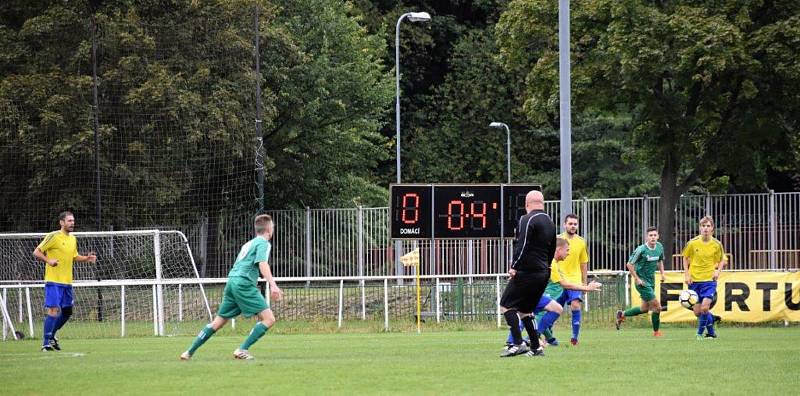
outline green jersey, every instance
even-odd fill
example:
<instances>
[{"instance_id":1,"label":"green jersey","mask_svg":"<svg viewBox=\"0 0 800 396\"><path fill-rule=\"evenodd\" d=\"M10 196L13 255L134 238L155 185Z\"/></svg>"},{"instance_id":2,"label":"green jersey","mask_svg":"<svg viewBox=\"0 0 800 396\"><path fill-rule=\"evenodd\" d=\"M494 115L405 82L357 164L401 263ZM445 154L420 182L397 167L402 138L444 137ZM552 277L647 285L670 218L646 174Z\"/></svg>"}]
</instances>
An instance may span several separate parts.
<instances>
[{"instance_id":1,"label":"green jersey","mask_svg":"<svg viewBox=\"0 0 800 396\"><path fill-rule=\"evenodd\" d=\"M271 250L271 246L269 242L261 236L257 236L243 245L232 268L227 277L239 277L246 278L256 285L260 273L259 266L260 262L268 261L269 255Z\"/></svg>"},{"instance_id":2,"label":"green jersey","mask_svg":"<svg viewBox=\"0 0 800 396\"><path fill-rule=\"evenodd\" d=\"M655 274L659 261L664 261L664 256L663 247L660 242L656 242L655 248L650 249L647 244L643 244L636 248L629 258L628 262L633 264L637 275L650 286L654 286Z\"/></svg>"}]
</instances>

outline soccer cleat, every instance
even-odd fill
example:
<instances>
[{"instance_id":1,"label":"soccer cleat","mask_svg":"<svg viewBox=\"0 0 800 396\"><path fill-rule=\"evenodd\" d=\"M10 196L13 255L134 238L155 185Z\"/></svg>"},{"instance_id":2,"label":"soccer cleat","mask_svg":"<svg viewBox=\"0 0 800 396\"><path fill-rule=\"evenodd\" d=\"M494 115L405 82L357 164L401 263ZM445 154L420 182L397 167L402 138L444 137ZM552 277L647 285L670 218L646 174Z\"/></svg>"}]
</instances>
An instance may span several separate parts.
<instances>
[{"instance_id":1,"label":"soccer cleat","mask_svg":"<svg viewBox=\"0 0 800 396\"><path fill-rule=\"evenodd\" d=\"M625 318L624 313L622 310L618 310L616 313L616 318L615 322L616 330L620 330L620 327L623 322L624 322Z\"/></svg>"},{"instance_id":2,"label":"soccer cleat","mask_svg":"<svg viewBox=\"0 0 800 396\"><path fill-rule=\"evenodd\" d=\"M558 340L556 338L552 338L545 341L551 346L558 346L559 344Z\"/></svg>"},{"instance_id":3,"label":"soccer cleat","mask_svg":"<svg viewBox=\"0 0 800 396\"><path fill-rule=\"evenodd\" d=\"M513 345L501 353L500 357L510 357L527 353L530 349L523 343L519 345Z\"/></svg>"},{"instance_id":4,"label":"soccer cleat","mask_svg":"<svg viewBox=\"0 0 800 396\"><path fill-rule=\"evenodd\" d=\"M661 337L664 335L659 331L654 331L653 336L656 337Z\"/></svg>"},{"instance_id":5,"label":"soccer cleat","mask_svg":"<svg viewBox=\"0 0 800 396\"><path fill-rule=\"evenodd\" d=\"M705 334L704 338L707 339L716 339L718 337L717 334Z\"/></svg>"},{"instance_id":6,"label":"soccer cleat","mask_svg":"<svg viewBox=\"0 0 800 396\"><path fill-rule=\"evenodd\" d=\"M41 351L43 352L47 351L48 352L55 352L56 350L52 346L48 344L49 345L44 345L41 347Z\"/></svg>"},{"instance_id":7,"label":"soccer cleat","mask_svg":"<svg viewBox=\"0 0 800 396\"><path fill-rule=\"evenodd\" d=\"M60 344L59 346L58 339L54 337L50 341L50 346L57 351L61 351Z\"/></svg>"},{"instance_id":8,"label":"soccer cleat","mask_svg":"<svg viewBox=\"0 0 800 396\"><path fill-rule=\"evenodd\" d=\"M186 361L191 360L192 357L187 350L180 355L180 360Z\"/></svg>"},{"instance_id":9,"label":"soccer cleat","mask_svg":"<svg viewBox=\"0 0 800 396\"><path fill-rule=\"evenodd\" d=\"M255 359L254 356L250 355L248 351L246 350L242 350L237 348L233 353L234 359L245 360L251 360Z\"/></svg>"},{"instance_id":10,"label":"soccer cleat","mask_svg":"<svg viewBox=\"0 0 800 396\"><path fill-rule=\"evenodd\" d=\"M527 337L523 339L524 344L529 347L530 347L530 339Z\"/></svg>"},{"instance_id":11,"label":"soccer cleat","mask_svg":"<svg viewBox=\"0 0 800 396\"><path fill-rule=\"evenodd\" d=\"M570 342L573 346L577 346L578 344L578 340L576 338L572 338L571 337Z\"/></svg>"},{"instance_id":12,"label":"soccer cleat","mask_svg":"<svg viewBox=\"0 0 800 396\"><path fill-rule=\"evenodd\" d=\"M533 350L529 350L525 355L530 357L543 356L545 355L542 347L541 346L537 349Z\"/></svg>"}]
</instances>

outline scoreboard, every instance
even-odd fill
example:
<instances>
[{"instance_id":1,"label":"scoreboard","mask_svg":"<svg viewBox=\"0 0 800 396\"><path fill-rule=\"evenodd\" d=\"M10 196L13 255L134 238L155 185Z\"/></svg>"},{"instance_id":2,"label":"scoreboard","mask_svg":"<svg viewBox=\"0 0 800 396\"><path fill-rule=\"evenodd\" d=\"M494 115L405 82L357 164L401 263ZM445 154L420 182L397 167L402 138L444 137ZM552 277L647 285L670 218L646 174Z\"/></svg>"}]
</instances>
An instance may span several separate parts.
<instances>
[{"instance_id":1,"label":"scoreboard","mask_svg":"<svg viewBox=\"0 0 800 396\"><path fill-rule=\"evenodd\" d=\"M530 190L541 190L541 185L533 184L394 184L390 186L390 226L392 239L428 239L432 238L459 239L508 238L514 237L519 218L526 213L525 206L525 197Z\"/></svg>"}]
</instances>

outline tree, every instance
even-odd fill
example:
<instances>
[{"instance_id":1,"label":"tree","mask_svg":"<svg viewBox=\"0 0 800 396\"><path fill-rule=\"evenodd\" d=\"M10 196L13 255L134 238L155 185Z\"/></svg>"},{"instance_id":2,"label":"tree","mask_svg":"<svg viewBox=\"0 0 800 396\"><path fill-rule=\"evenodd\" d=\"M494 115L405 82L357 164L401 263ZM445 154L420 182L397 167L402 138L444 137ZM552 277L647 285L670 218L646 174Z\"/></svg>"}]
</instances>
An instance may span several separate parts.
<instances>
[{"instance_id":1,"label":"tree","mask_svg":"<svg viewBox=\"0 0 800 396\"><path fill-rule=\"evenodd\" d=\"M788 160L790 141L797 134L798 86L800 82L800 65L796 56L800 46L796 38L800 32L800 4L792 1L742 2L738 1L660 2L593 0L574 4L572 12L573 109L578 114L603 112L631 118L630 142L636 147L638 157L660 175L660 228L667 255L671 254L675 205L681 194L697 183L723 173L750 180L763 180L769 162ZM531 120L543 124L558 120L557 3L543 0L518 0L511 3L499 22L497 38L509 69L526 73L525 112Z\"/></svg>"}]
</instances>

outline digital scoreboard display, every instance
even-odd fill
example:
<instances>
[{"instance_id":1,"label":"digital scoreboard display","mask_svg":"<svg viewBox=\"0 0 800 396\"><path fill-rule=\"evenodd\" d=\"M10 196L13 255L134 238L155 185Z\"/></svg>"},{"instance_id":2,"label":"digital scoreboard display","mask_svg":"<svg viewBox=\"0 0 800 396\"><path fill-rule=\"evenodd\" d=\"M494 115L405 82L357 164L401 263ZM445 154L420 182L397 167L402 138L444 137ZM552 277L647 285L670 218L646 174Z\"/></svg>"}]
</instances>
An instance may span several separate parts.
<instances>
[{"instance_id":1,"label":"digital scoreboard display","mask_svg":"<svg viewBox=\"0 0 800 396\"><path fill-rule=\"evenodd\" d=\"M514 184L510 185L488 184L459 185L455 184L397 184L390 186L390 223L392 239L428 239L432 238L459 239L509 238L514 237L519 218L526 213L525 206L525 195L532 190L541 190L541 186L532 184Z\"/></svg>"}]
</instances>

